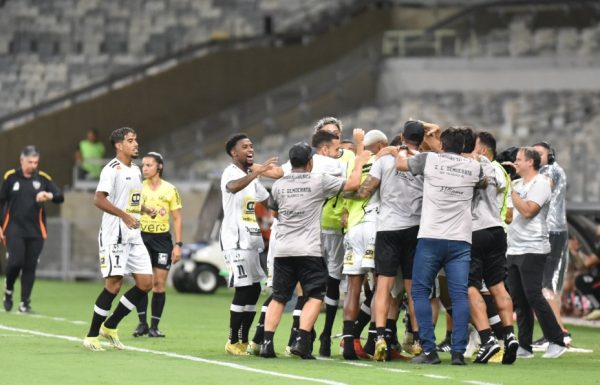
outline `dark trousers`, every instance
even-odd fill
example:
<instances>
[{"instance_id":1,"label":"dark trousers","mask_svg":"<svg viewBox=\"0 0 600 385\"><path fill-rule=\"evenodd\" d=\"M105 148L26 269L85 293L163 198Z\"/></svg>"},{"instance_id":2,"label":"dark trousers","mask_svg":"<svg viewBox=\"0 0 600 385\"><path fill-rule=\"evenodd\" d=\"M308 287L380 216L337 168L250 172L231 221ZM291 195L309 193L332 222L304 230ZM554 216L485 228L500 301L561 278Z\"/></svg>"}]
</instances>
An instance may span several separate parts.
<instances>
[{"instance_id":1,"label":"dark trousers","mask_svg":"<svg viewBox=\"0 0 600 385\"><path fill-rule=\"evenodd\" d=\"M15 283L21 273L21 301L30 301L32 291L35 278L35 273L39 257L43 247L44 239L40 238L25 238L7 235L7 243L8 259L6 273L6 289L12 291Z\"/></svg>"},{"instance_id":2,"label":"dark trousers","mask_svg":"<svg viewBox=\"0 0 600 385\"><path fill-rule=\"evenodd\" d=\"M525 349L531 351L534 323L534 312L539 322L545 337L552 343L564 345L562 331L551 308L542 293L542 284L544 267L548 254L525 254L521 255L508 255L508 274L507 283L517 314L519 345Z\"/></svg>"}]
</instances>

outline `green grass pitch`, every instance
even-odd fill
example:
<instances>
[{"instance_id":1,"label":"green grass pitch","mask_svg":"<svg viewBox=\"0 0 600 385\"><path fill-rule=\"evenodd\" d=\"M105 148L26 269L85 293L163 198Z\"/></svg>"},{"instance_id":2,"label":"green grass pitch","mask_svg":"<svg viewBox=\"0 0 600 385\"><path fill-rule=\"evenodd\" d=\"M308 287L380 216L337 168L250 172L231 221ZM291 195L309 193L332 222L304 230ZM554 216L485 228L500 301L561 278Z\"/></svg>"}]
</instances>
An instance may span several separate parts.
<instances>
[{"instance_id":1,"label":"green grass pitch","mask_svg":"<svg viewBox=\"0 0 600 385\"><path fill-rule=\"evenodd\" d=\"M120 351L92 352L82 349L81 339L86 334L94 302L101 289L101 283L68 283L52 281L38 281L34 290L33 305L36 315L22 315L14 310L10 313L0 312L0 385L38 384L90 385L177 384L311 384L415 384L475 384L532 385L600 384L600 330L570 326L576 347L593 349L594 353L567 353L557 360L542 359L539 352L534 359L518 360L512 367L495 364L454 367L449 364L449 353L441 353L442 364L435 366L417 366L402 362L381 363L365 361L350 365L342 360L337 347L338 340L334 340L332 360L305 361L283 355L291 323L291 315L285 314L277 333L275 343L279 358L268 360L256 357L231 357L224 354L232 292L223 288L214 295L204 296L169 291L161 328L167 335L165 339L135 338L130 335L137 323L137 315L131 314L120 324L120 336L126 346L139 349ZM334 334L341 331L341 310L334 325ZM444 323L441 317L437 333L442 336ZM317 323L317 332L321 329L323 318L322 314ZM537 326L535 338L541 334Z\"/></svg>"}]
</instances>

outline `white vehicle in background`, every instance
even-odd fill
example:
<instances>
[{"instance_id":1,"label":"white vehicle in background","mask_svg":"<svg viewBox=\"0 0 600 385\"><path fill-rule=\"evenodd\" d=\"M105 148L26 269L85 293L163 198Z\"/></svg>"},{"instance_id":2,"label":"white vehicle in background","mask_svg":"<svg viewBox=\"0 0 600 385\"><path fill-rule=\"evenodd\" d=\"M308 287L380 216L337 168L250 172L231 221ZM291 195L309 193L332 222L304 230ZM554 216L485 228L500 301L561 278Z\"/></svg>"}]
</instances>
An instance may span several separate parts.
<instances>
[{"instance_id":1,"label":"white vehicle in background","mask_svg":"<svg viewBox=\"0 0 600 385\"><path fill-rule=\"evenodd\" d=\"M180 292L184 292L207 294L211 294L215 292L219 286L226 285L226 281L228 273L226 265L218 242L215 241L208 244L202 242L198 243L186 244L183 246L181 262L173 266L172 271L172 283L176 290Z\"/></svg>"}]
</instances>

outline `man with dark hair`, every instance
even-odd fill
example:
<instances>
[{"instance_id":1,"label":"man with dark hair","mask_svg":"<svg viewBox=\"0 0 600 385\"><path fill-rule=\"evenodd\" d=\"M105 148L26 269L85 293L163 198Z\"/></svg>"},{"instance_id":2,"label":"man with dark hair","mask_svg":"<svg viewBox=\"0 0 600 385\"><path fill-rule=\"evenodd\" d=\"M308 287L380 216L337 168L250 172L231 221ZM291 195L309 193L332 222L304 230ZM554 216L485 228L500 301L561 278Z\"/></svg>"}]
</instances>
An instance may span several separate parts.
<instances>
[{"instance_id":1,"label":"man with dark hair","mask_svg":"<svg viewBox=\"0 0 600 385\"><path fill-rule=\"evenodd\" d=\"M87 131L85 139L79 142L78 147L75 153L75 160L79 163L80 177L93 179L97 180L99 178L102 167L101 163L105 153L105 148L102 142L98 142L98 131L93 128Z\"/></svg>"},{"instance_id":2,"label":"man with dark hair","mask_svg":"<svg viewBox=\"0 0 600 385\"><path fill-rule=\"evenodd\" d=\"M344 257L342 216L344 209L344 200L342 196L337 195L328 198L323 209L321 222L323 251L327 264L328 269L327 292L324 300L326 312L324 327L319 337L320 342L319 355L325 357L331 356L331 336L340 297L340 284L342 277L343 257ZM334 117L327 117L318 121L315 127L315 136L325 131L341 137L343 126L341 121ZM339 148L339 142L333 141L338 149L336 154L326 154L337 160L344 171L344 177L349 174L350 165L355 156L353 152ZM314 142L313 147L318 148Z\"/></svg>"},{"instance_id":3,"label":"man with dark hair","mask_svg":"<svg viewBox=\"0 0 600 385\"><path fill-rule=\"evenodd\" d=\"M467 329L469 318L469 308L467 292L472 230L472 220L470 210L475 186L485 187L485 183L479 163L460 155L463 151L465 142L463 133L459 129L450 128L441 133L442 153L421 153L408 158L407 150L401 150L396 161L398 171L409 171L414 175L424 175L423 205L413 269L413 281L412 292L423 350L423 354L412 359L412 363L437 364L441 362L437 354L436 349L431 307L429 298L436 274L443 267L447 276L449 291L453 306L452 365L464 365L464 354L467 342Z\"/></svg>"},{"instance_id":4,"label":"man with dark hair","mask_svg":"<svg viewBox=\"0 0 600 385\"><path fill-rule=\"evenodd\" d=\"M232 158L232 162L224 171L221 178L221 188L224 216L220 232L220 239L222 251L229 270L229 286L236 288L230 309L229 338L224 350L231 355L247 355L248 343L248 334L256 312L256 303L260 295L260 281L266 277L261 267L259 254L265 248L256 218L254 206L256 202L266 202L270 194L257 179L274 167L277 160L275 156L259 166L254 167L254 151L252 142L247 135L240 133L229 138L225 145L226 152Z\"/></svg>"},{"instance_id":5,"label":"man with dark hair","mask_svg":"<svg viewBox=\"0 0 600 385\"><path fill-rule=\"evenodd\" d=\"M418 342L418 327L415 316L413 299L410 293L412 283L413 263L420 221L423 186L423 176L414 176L408 172L400 172L396 170L395 158L391 155L385 155L375 161L366 179L360 186L357 196L364 199L370 196L379 189L379 193L383 197L377 219L375 246L375 271L377 282L373 309L377 336L373 358L378 361L389 360L391 339L386 329L391 331L396 320L387 319L391 301L391 293L398 275L403 276L404 288L408 294L409 315L412 319L413 331ZM400 136L400 143L410 149L413 153L417 153L425 134L423 125L416 121L407 121L404 127L404 131Z\"/></svg>"},{"instance_id":6,"label":"man with dark hair","mask_svg":"<svg viewBox=\"0 0 600 385\"><path fill-rule=\"evenodd\" d=\"M47 237L45 211L44 203L50 201L60 204L64 201L63 195L47 173L38 170L38 166L40 154L35 146L26 146L20 154L20 168L6 171L4 175L0 191L0 243L6 244L7 252L7 268L4 289L4 310L12 311L14 284L21 273L21 301L18 310L23 313L31 313L31 295L33 288L37 263L43 247L44 241Z\"/></svg>"},{"instance_id":7,"label":"man with dark hair","mask_svg":"<svg viewBox=\"0 0 600 385\"><path fill-rule=\"evenodd\" d=\"M142 212L156 216L156 211L146 209L142 202L142 175L138 166L132 161L138 157L138 143L135 131L127 126L112 131L110 141L116 151L116 157L103 168L94 198L94 203L103 213L99 236L99 255L101 272L105 280L104 288L96 300L92 320L89 331L83 342L84 347L93 351L104 351L98 337L103 335L115 349L124 349L124 345L120 342L117 332L118 323L137 306L140 301L152 287L152 268L150 257L141 237L140 226L140 217ZM112 315L108 317L113 300L120 291L124 274L132 274L136 284L121 297L118 305Z\"/></svg>"},{"instance_id":8,"label":"man with dark hair","mask_svg":"<svg viewBox=\"0 0 600 385\"><path fill-rule=\"evenodd\" d=\"M508 248L507 252L508 272L507 284L514 303L517 315L519 345L517 358L532 358L532 340L534 324L534 311L544 334L549 343L543 358L557 358L566 351L562 331L550 306L542 294L543 273L546 260L551 250L546 222L551 196L551 188L549 180L540 174L541 159L539 154L532 146L519 149L514 165L516 172L522 177L513 183L510 205L514 206L514 216L508 230Z\"/></svg>"},{"instance_id":9,"label":"man with dark hair","mask_svg":"<svg viewBox=\"0 0 600 385\"><path fill-rule=\"evenodd\" d=\"M496 160L497 154L496 145L496 141L493 135L488 132L482 131L477 133L477 137L475 150L477 154L485 156L489 160L490 160L496 172L496 178L499 182L498 189L498 204L503 225L506 229L507 224L510 223L511 218L507 218L507 205L510 192L510 176L502 165Z\"/></svg>"},{"instance_id":10,"label":"man with dark hair","mask_svg":"<svg viewBox=\"0 0 600 385\"><path fill-rule=\"evenodd\" d=\"M563 324L560 312L562 291L569 258L566 212L566 201L567 179L565 172L556 160L556 153L547 142L539 142L532 147L540 154L541 162L540 174L550 178L552 183L552 194L547 219L547 223L551 248L550 254L546 261L543 280L543 295L547 299L564 334L564 339L567 346L571 341L571 336ZM544 350L549 342L543 338L533 343L534 350Z\"/></svg>"},{"instance_id":11,"label":"man with dark hair","mask_svg":"<svg viewBox=\"0 0 600 385\"><path fill-rule=\"evenodd\" d=\"M276 181L272 189L272 199L269 203L270 208L276 212L279 220L276 236L277 246L274 256L273 295L266 314L264 332L264 341L259 355L266 358L276 357L273 342L274 335L286 303L290 299L297 282L300 282L306 300L302 310L297 337L291 348L291 353L306 359L315 358L311 355L310 348L312 340L311 333L325 294L327 278L327 271L321 248L321 231L319 222L324 201L330 196L338 194L345 189L345 180L323 173L311 173L313 165L313 149L306 143L297 143L289 151L290 163L292 168L291 173Z\"/></svg>"}]
</instances>

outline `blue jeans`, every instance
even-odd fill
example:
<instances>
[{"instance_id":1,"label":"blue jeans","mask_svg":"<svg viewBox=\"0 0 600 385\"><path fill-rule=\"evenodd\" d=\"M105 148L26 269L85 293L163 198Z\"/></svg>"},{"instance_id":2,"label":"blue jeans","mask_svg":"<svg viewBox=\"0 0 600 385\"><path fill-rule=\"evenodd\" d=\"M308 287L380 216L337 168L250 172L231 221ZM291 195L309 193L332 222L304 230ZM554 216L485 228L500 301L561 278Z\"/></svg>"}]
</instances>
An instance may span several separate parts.
<instances>
[{"instance_id":1,"label":"blue jeans","mask_svg":"<svg viewBox=\"0 0 600 385\"><path fill-rule=\"evenodd\" d=\"M436 350L435 338L431 306L429 299L435 278L440 269L444 267L447 277L449 294L452 302L452 310L453 324L451 342L451 352L465 353L468 340L468 324L470 316L468 297L468 281L470 262L471 246L468 242L427 238L422 238L418 240L414 261L412 288L411 292L413 296L416 316L419 327L419 334L424 352L430 353Z\"/></svg>"}]
</instances>

